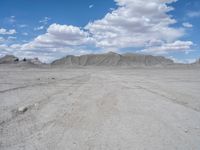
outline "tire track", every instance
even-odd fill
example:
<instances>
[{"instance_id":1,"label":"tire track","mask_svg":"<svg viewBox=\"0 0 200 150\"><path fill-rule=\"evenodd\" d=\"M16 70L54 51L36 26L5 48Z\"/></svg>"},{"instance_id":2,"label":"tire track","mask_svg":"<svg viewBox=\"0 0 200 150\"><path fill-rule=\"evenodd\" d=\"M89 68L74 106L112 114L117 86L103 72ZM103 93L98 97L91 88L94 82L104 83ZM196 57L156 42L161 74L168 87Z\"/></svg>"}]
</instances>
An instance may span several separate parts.
<instances>
[{"instance_id":1,"label":"tire track","mask_svg":"<svg viewBox=\"0 0 200 150\"><path fill-rule=\"evenodd\" d=\"M73 80L77 78L81 77L83 76L75 76L77 77L73 77L68 79L62 79L57 81L53 81L44 83L40 83L27 85L17 87L4 90L0 91L0 93L5 93L18 90L21 89L29 88L30 87L43 86L53 84L59 82L71 80Z\"/></svg>"},{"instance_id":2,"label":"tire track","mask_svg":"<svg viewBox=\"0 0 200 150\"><path fill-rule=\"evenodd\" d=\"M64 85L62 89L57 90L49 95L46 99L43 99L35 102L38 104L38 105L37 109L34 105L36 103L26 106L28 107L28 111L23 114L19 114L13 111L14 115L12 117L7 120L2 121L0 125L0 135L5 139L1 141L1 148L10 149L8 148L12 146L16 147L17 145L15 144L19 144L21 143L22 145L30 140L32 141L32 138L37 139L39 133L43 130L50 127L51 126L56 126L56 122L60 119L62 119L62 116L58 116L56 115L57 117L54 116L52 120L47 120L47 122L42 122L35 124L36 114L37 116L37 111L39 111L46 105L51 103L56 100L59 95L64 93L65 95L66 90L69 91L69 89L76 91L78 88L87 83L91 76L90 74L83 74L85 75L80 75L72 78L60 80L54 84L56 89L56 85L61 83L61 80ZM17 124L15 123L23 125L24 124L25 125L22 129L20 126L16 129L10 128L10 125ZM9 140L5 140L10 136L8 135L13 135L13 138ZM63 114L63 110L57 110L59 111L55 113L57 114L61 114L59 112L61 111ZM61 133L59 139L62 139L62 135ZM64 132L65 128L64 130L63 128L63 134ZM70 86L65 86L65 85L69 85ZM16 133L17 134L12 134L12 133ZM61 103L64 101L60 101ZM37 145L34 146L38 147Z\"/></svg>"}]
</instances>

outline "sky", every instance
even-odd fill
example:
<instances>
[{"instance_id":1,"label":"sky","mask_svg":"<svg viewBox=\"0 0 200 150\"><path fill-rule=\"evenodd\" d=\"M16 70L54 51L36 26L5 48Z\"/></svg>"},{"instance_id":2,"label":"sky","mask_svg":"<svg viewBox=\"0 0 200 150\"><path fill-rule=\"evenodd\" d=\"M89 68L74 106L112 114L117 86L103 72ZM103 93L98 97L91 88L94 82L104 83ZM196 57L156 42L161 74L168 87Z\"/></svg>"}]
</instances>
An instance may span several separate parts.
<instances>
[{"instance_id":1,"label":"sky","mask_svg":"<svg viewBox=\"0 0 200 150\"><path fill-rule=\"evenodd\" d=\"M110 0L106 0L102 1L98 0L0 0L0 56L11 54L23 58L32 58L37 57L45 62L49 62L67 55L81 55L91 53L105 53L111 51L119 53L125 53L129 52L156 55L161 55L172 59L177 62L190 63L200 58L200 1L198 0Z\"/></svg>"}]
</instances>

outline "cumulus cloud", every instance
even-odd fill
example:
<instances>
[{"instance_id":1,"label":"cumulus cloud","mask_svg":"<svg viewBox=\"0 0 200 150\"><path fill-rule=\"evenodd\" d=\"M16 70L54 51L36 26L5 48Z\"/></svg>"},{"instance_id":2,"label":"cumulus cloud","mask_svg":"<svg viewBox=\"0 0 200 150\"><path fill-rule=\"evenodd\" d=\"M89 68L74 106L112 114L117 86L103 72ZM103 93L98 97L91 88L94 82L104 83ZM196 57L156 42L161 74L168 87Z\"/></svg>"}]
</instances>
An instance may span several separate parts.
<instances>
[{"instance_id":1,"label":"cumulus cloud","mask_svg":"<svg viewBox=\"0 0 200 150\"><path fill-rule=\"evenodd\" d=\"M186 22L182 24L184 27L188 28L192 28L194 26L190 23Z\"/></svg>"},{"instance_id":2,"label":"cumulus cloud","mask_svg":"<svg viewBox=\"0 0 200 150\"><path fill-rule=\"evenodd\" d=\"M65 52L72 53L76 53L74 50L76 49L77 51L82 52L85 50L84 46L94 44L94 40L90 37L88 33L78 27L63 25L55 24L51 24L48 29L47 28L47 33L46 33L37 37L32 41L24 44L13 44L9 46L5 45L1 45L3 50L4 49L10 52L17 50L18 50L18 55L22 52L26 53L27 52L38 53L38 55L41 54L43 55L47 53L56 53L54 52L61 53L67 53Z\"/></svg>"},{"instance_id":3,"label":"cumulus cloud","mask_svg":"<svg viewBox=\"0 0 200 150\"><path fill-rule=\"evenodd\" d=\"M90 44L93 42L92 38L90 38L88 33L82 30L78 27L65 25L56 24L51 24L47 30L47 33L44 34L39 36L33 41L31 45L37 46L38 45L46 47L50 47L49 46L57 48L62 47L73 46L77 46Z\"/></svg>"},{"instance_id":4,"label":"cumulus cloud","mask_svg":"<svg viewBox=\"0 0 200 150\"><path fill-rule=\"evenodd\" d=\"M180 37L184 34L184 29L180 28L173 28L169 26L177 22L166 13L174 9L166 4L175 1L173 0L151 0L146 1L140 0L114 0L118 3L119 8L106 15L103 19L97 20L93 22L88 24L85 28L92 34L94 38L98 41L97 46L106 48L109 47L123 48L126 47L141 47L148 44L150 40L154 39L155 40L161 40L164 42L172 42Z\"/></svg>"},{"instance_id":5,"label":"cumulus cloud","mask_svg":"<svg viewBox=\"0 0 200 150\"><path fill-rule=\"evenodd\" d=\"M9 29L11 30L7 29L9 30L2 28L0 28L0 34L5 35L9 35L16 34L16 30L14 29Z\"/></svg>"}]
</instances>

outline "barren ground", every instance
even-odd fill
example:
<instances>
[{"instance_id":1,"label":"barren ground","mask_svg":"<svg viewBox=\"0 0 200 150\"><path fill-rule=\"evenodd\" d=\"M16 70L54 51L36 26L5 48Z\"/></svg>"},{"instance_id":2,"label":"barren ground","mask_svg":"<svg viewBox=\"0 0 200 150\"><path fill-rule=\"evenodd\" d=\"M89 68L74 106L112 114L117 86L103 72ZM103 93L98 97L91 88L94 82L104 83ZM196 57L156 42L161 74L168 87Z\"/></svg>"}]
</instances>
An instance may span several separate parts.
<instances>
[{"instance_id":1,"label":"barren ground","mask_svg":"<svg viewBox=\"0 0 200 150\"><path fill-rule=\"evenodd\" d=\"M58 69L30 69L10 68L0 67L0 149L4 150L101 150L200 150L200 69L116 69L112 68ZM19 113L18 109L24 107L28 110Z\"/></svg>"}]
</instances>

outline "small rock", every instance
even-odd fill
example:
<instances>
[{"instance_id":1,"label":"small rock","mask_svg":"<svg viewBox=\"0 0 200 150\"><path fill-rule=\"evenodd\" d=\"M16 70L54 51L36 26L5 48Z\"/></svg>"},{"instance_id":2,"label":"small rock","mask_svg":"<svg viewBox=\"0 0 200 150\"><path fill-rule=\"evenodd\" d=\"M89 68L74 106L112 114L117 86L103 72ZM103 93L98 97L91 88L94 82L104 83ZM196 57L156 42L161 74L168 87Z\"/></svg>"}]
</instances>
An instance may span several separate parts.
<instances>
[{"instance_id":1,"label":"small rock","mask_svg":"<svg viewBox=\"0 0 200 150\"><path fill-rule=\"evenodd\" d=\"M18 110L19 113L24 113L29 109L26 107L19 107Z\"/></svg>"},{"instance_id":2,"label":"small rock","mask_svg":"<svg viewBox=\"0 0 200 150\"><path fill-rule=\"evenodd\" d=\"M55 80L54 76L53 78L50 79Z\"/></svg>"},{"instance_id":3,"label":"small rock","mask_svg":"<svg viewBox=\"0 0 200 150\"><path fill-rule=\"evenodd\" d=\"M188 130L186 129L183 131L186 133L188 133Z\"/></svg>"}]
</instances>

